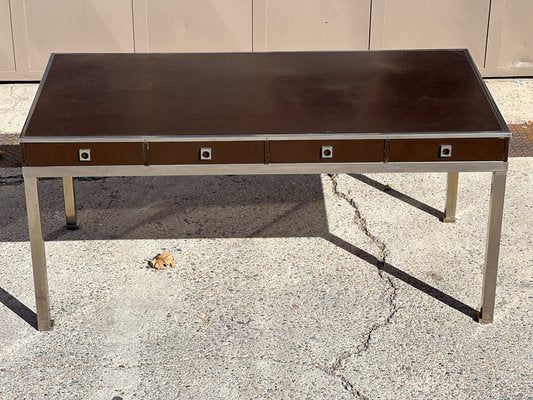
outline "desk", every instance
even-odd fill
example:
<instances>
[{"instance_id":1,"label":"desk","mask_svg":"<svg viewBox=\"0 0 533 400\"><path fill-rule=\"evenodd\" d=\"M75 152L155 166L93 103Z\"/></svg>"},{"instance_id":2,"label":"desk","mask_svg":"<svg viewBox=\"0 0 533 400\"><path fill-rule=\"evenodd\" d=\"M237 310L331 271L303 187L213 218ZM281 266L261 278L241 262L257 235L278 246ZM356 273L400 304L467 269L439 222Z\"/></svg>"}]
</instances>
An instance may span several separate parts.
<instances>
[{"instance_id":1,"label":"desk","mask_svg":"<svg viewBox=\"0 0 533 400\"><path fill-rule=\"evenodd\" d=\"M42 234L38 193L38 178L59 176L63 179L67 228L77 228L73 177L98 176L361 173L384 172L447 172L448 176L444 221L454 223L459 172L483 171L492 173L492 184L480 322L493 322L493 316L510 133L467 50L395 51L180 54L52 54L20 138L39 330L51 329L45 248Z\"/></svg>"}]
</instances>

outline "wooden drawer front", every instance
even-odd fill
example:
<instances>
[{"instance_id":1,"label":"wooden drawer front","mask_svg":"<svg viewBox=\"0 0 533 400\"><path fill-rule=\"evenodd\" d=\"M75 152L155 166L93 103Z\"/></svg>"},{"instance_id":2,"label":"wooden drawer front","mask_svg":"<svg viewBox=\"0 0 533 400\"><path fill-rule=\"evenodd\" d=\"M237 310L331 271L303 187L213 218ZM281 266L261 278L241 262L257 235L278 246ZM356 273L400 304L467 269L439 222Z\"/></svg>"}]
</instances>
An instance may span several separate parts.
<instances>
[{"instance_id":1,"label":"wooden drawer front","mask_svg":"<svg viewBox=\"0 0 533 400\"><path fill-rule=\"evenodd\" d=\"M314 140L312 141L271 141L267 144L269 150L267 160L271 163L322 163L357 162L384 162L384 140ZM332 152L331 158L325 158L322 153L323 148L331 146Z\"/></svg>"},{"instance_id":2,"label":"wooden drawer front","mask_svg":"<svg viewBox=\"0 0 533 400\"><path fill-rule=\"evenodd\" d=\"M144 165L143 144L131 142L121 143L109 142L111 143L29 143L23 144L23 152L22 156L24 165L29 166L69 166L78 165L82 166L99 165ZM90 150L90 160L86 161L80 161L80 150Z\"/></svg>"},{"instance_id":3,"label":"wooden drawer front","mask_svg":"<svg viewBox=\"0 0 533 400\"><path fill-rule=\"evenodd\" d=\"M390 140L389 149L389 162L395 162L437 161L507 161L507 139L490 138L488 139L424 139ZM443 146L451 146L451 153L449 157L444 157L441 153Z\"/></svg>"},{"instance_id":4,"label":"wooden drawer front","mask_svg":"<svg viewBox=\"0 0 533 400\"><path fill-rule=\"evenodd\" d=\"M264 163L264 141L234 142L221 141L219 142L153 142L148 144L149 165L193 164L241 164ZM201 149L210 149L211 159L201 159Z\"/></svg>"}]
</instances>

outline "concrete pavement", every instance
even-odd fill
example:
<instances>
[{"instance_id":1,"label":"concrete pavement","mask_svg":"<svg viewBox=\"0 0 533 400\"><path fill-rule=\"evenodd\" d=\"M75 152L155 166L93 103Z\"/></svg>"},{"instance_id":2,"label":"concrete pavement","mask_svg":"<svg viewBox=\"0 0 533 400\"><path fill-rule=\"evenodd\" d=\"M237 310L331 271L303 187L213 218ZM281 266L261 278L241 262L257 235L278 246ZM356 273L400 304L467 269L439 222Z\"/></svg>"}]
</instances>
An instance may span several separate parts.
<instances>
[{"instance_id":1,"label":"concrete pavement","mask_svg":"<svg viewBox=\"0 0 533 400\"><path fill-rule=\"evenodd\" d=\"M60 180L43 180L40 190L55 330L41 334L34 329L34 301L23 189L18 168L0 168L0 357L0 399L250 399L403 399L528 399L533 391L532 367L533 269L533 158L510 158L495 319L494 325L479 325L471 317L479 306L491 174L471 173L460 175L457 224L444 224L437 220L444 203L445 174L396 174L392 175L180 177L80 179L76 183L81 230L65 231ZM146 261L164 248L174 252L178 268L158 271L149 268ZM9 123L18 128L22 112L14 111Z\"/></svg>"}]
</instances>

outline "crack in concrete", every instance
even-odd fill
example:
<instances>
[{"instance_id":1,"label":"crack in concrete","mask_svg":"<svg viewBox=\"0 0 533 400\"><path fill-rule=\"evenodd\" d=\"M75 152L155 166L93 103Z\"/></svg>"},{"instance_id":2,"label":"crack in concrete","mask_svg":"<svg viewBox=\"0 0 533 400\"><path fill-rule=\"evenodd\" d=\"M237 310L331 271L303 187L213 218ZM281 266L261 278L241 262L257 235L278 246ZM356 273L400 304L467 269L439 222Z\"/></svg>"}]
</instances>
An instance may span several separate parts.
<instances>
[{"instance_id":1,"label":"crack in concrete","mask_svg":"<svg viewBox=\"0 0 533 400\"><path fill-rule=\"evenodd\" d=\"M370 328L363 336L362 342L356 347L354 351L346 351L337 356L334 362L328 367L319 367L326 373L331 376L339 378L344 389L348 391L353 397L362 400L370 400L340 371L350 358L360 355L368 350L375 332L389 324L394 316L401 308L396 304L396 300L398 293L398 289L391 277L385 276L382 268L385 264L389 252L385 243L375 235L371 233L366 220L362 215L360 210L354 199L347 194L339 190L338 185L337 174L328 174L332 184L332 190L334 195L348 203L354 211L354 223L372 242L379 249L379 257L380 263L376 266L379 277L387 284L389 312L384 320L374 323Z\"/></svg>"},{"instance_id":2,"label":"crack in concrete","mask_svg":"<svg viewBox=\"0 0 533 400\"><path fill-rule=\"evenodd\" d=\"M15 84L11 84L10 87L10 91L8 95L7 96L12 102L13 103L5 107L0 107L1 112L2 111L16 111L16 110L24 99L19 96L14 94L14 90Z\"/></svg>"},{"instance_id":3,"label":"crack in concrete","mask_svg":"<svg viewBox=\"0 0 533 400\"><path fill-rule=\"evenodd\" d=\"M388 250L385 243L381 240L371 233L368 227L367 222L362 216L358 206L354 200L347 194L341 192L338 188L337 174L328 174L332 183L332 188L333 194L340 198L344 200L353 208L354 212L354 222L362 231L373 243L378 249L380 253L380 257L381 263L385 264L385 260L388 255Z\"/></svg>"},{"instance_id":4,"label":"crack in concrete","mask_svg":"<svg viewBox=\"0 0 533 400\"><path fill-rule=\"evenodd\" d=\"M292 360L284 360L277 358L272 357L265 355L260 355L258 358L262 360L272 361L273 362L284 365L295 366L295 365L308 368L319 368L319 365L316 363L301 362ZM256 359L257 355L252 358Z\"/></svg>"},{"instance_id":5,"label":"crack in concrete","mask_svg":"<svg viewBox=\"0 0 533 400\"><path fill-rule=\"evenodd\" d=\"M21 175L12 175L10 176L6 176L0 177L0 185L7 186L14 186L23 183L23 176Z\"/></svg>"},{"instance_id":6,"label":"crack in concrete","mask_svg":"<svg viewBox=\"0 0 533 400\"><path fill-rule=\"evenodd\" d=\"M342 385L344 388L346 390L354 397L361 400L369 400L369 398L360 392L344 375L341 375L340 377Z\"/></svg>"}]
</instances>

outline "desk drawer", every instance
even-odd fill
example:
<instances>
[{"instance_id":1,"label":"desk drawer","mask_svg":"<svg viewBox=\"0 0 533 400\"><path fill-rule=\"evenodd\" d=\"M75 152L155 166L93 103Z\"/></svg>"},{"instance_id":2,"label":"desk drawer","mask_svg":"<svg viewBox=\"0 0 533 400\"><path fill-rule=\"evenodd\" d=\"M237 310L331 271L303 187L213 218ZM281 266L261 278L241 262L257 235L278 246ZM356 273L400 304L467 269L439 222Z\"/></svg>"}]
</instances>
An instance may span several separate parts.
<instances>
[{"instance_id":1,"label":"desk drawer","mask_svg":"<svg viewBox=\"0 0 533 400\"><path fill-rule=\"evenodd\" d=\"M148 165L196 164L251 164L253 163L264 164L264 141L259 141L237 142L222 141L218 142L155 142L149 143L148 150Z\"/></svg>"},{"instance_id":2,"label":"desk drawer","mask_svg":"<svg viewBox=\"0 0 533 400\"><path fill-rule=\"evenodd\" d=\"M272 163L334 163L357 162L384 162L384 140L321 140L303 141L299 140L297 141L272 141L268 142L267 162Z\"/></svg>"},{"instance_id":3,"label":"desk drawer","mask_svg":"<svg viewBox=\"0 0 533 400\"><path fill-rule=\"evenodd\" d=\"M396 162L439 161L445 162L448 161L507 161L507 143L508 139L492 138L484 139L406 139L390 140L389 149L389 162Z\"/></svg>"},{"instance_id":4,"label":"desk drawer","mask_svg":"<svg viewBox=\"0 0 533 400\"><path fill-rule=\"evenodd\" d=\"M28 166L71 166L78 165L82 166L99 165L144 165L143 147L142 143L129 142L121 143L110 142L108 143L90 143L26 143L21 145L22 153L23 165Z\"/></svg>"}]
</instances>

